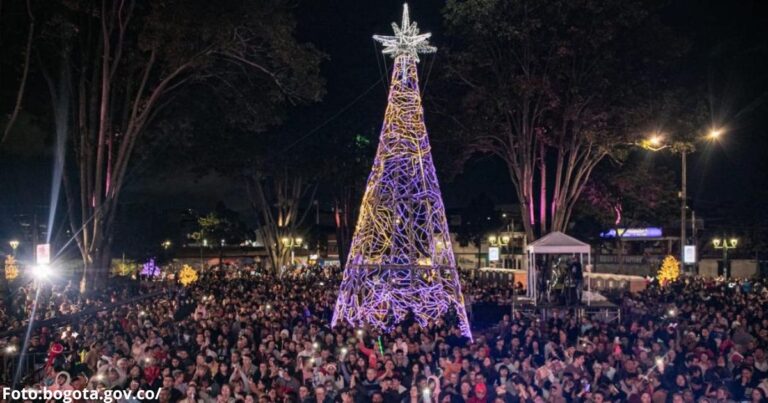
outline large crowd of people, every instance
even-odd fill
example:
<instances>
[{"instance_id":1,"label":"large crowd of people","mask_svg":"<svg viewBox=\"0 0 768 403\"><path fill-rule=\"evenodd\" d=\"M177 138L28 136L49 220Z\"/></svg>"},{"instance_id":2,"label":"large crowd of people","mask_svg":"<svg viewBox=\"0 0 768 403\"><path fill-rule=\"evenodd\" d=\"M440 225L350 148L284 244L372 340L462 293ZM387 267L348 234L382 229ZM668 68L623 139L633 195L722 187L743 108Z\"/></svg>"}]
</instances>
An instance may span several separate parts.
<instances>
[{"instance_id":1,"label":"large crowd of people","mask_svg":"<svg viewBox=\"0 0 768 403\"><path fill-rule=\"evenodd\" d=\"M473 330L473 340L463 337L448 315L424 328L407 321L385 331L345 325L329 328L338 282L338 272L305 271L302 275L274 277L270 273L242 270L202 272L199 281L185 288L108 308L71 323L34 330L24 344L24 333L4 339L3 352L12 347L24 349L32 366L18 379L20 386L65 389L160 390L159 402L210 403L260 402L378 402L502 403L518 402L765 402L768 389L768 289L759 281L732 282L690 278L661 287L652 283L643 293L622 295L620 319L587 315L575 308L544 316L507 308L498 324ZM46 308L54 316L83 309L69 305L95 303L75 298L73 290L63 289ZM467 282L463 289L469 300L500 301L510 296L504 287L488 288ZM121 296L117 290L103 300L117 302ZM506 291L505 298L492 297ZM17 351L7 362L19 358Z\"/></svg>"}]
</instances>

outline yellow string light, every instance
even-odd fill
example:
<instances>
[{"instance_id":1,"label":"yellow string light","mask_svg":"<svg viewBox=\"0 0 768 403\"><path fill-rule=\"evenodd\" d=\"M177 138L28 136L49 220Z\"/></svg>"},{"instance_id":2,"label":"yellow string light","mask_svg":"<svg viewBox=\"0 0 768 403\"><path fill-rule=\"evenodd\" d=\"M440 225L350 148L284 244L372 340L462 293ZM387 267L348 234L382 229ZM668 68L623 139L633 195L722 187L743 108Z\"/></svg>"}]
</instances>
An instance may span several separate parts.
<instances>
[{"instance_id":1,"label":"yellow string light","mask_svg":"<svg viewBox=\"0 0 768 403\"><path fill-rule=\"evenodd\" d=\"M668 255L664 259L658 273L658 279L660 284L665 285L678 279L680 275L680 265L678 260L674 256Z\"/></svg>"},{"instance_id":2,"label":"yellow string light","mask_svg":"<svg viewBox=\"0 0 768 403\"><path fill-rule=\"evenodd\" d=\"M191 266L187 265L183 265L183 266L179 274L179 280L182 285L186 287L187 286L198 280L198 275L196 270L194 270Z\"/></svg>"}]
</instances>

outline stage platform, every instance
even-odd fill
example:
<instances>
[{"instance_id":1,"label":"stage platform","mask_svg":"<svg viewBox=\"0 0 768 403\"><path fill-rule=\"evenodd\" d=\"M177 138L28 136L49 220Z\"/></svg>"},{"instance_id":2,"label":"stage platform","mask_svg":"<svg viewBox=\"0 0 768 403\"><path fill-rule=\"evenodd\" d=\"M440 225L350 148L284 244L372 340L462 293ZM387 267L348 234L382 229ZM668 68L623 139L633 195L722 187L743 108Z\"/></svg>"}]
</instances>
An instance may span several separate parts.
<instances>
[{"instance_id":1,"label":"stage platform","mask_svg":"<svg viewBox=\"0 0 768 403\"><path fill-rule=\"evenodd\" d=\"M504 314L511 314L518 312L530 319L547 320L551 318L575 314L578 319L589 317L605 323L617 323L621 321L621 309L619 305L606 300L594 301L577 305L550 304L542 303L537 305L524 296L516 296L510 304L474 304L469 311L471 325L482 327L492 327L500 321Z\"/></svg>"},{"instance_id":2,"label":"stage platform","mask_svg":"<svg viewBox=\"0 0 768 403\"><path fill-rule=\"evenodd\" d=\"M648 281L643 276L614 274L609 273L584 272L585 283L585 287L597 291L625 291L633 293L642 292L647 286ZM486 268L477 269L470 272L471 277L482 284L507 284L511 286L516 284L520 284L525 288L527 285L527 270L508 269L498 268Z\"/></svg>"},{"instance_id":3,"label":"stage platform","mask_svg":"<svg viewBox=\"0 0 768 403\"><path fill-rule=\"evenodd\" d=\"M539 316L543 320L553 317L561 316L575 311L578 319L586 316L608 323L621 321L621 308L616 304L607 300L597 300L589 302L583 302L580 304L571 305L544 303L534 304L532 300L525 297L522 296L513 298L512 311L519 311L531 315Z\"/></svg>"}]
</instances>

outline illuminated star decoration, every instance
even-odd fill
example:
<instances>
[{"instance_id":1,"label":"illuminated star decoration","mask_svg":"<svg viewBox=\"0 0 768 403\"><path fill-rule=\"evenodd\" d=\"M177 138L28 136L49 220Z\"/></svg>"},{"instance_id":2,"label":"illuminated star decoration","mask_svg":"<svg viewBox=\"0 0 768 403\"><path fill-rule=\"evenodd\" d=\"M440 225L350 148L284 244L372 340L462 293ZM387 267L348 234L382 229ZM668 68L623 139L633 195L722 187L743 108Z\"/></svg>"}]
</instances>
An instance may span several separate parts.
<instances>
[{"instance_id":1,"label":"illuminated star decoration","mask_svg":"<svg viewBox=\"0 0 768 403\"><path fill-rule=\"evenodd\" d=\"M428 40L431 36L431 33L419 34L419 30L416 23L410 21L408 7L407 3L404 3L403 8L402 22L400 26L393 22L392 25L394 32L394 36L373 35L374 40L381 42L384 47L382 53L387 54L395 58L402 55L412 57L417 63L419 60L418 53L432 53L436 52L437 48L428 44Z\"/></svg>"}]
</instances>

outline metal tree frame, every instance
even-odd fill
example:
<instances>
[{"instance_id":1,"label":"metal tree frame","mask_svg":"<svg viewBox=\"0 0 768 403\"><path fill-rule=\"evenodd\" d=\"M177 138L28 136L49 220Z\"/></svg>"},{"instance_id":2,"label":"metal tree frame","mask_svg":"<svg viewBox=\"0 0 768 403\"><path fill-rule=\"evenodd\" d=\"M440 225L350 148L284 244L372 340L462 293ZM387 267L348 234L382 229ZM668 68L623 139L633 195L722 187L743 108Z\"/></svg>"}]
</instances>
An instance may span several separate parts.
<instances>
[{"instance_id":1,"label":"metal tree frame","mask_svg":"<svg viewBox=\"0 0 768 403\"><path fill-rule=\"evenodd\" d=\"M359 215L331 325L335 326L341 318L354 326L369 325L386 330L405 319L410 312L421 326L425 326L432 320L442 317L453 307L461 334L471 338L471 334L451 244L444 208L431 154L423 113L417 75L417 53L430 53L437 50L426 43L430 34L418 34L418 28L409 19L407 6L405 4L401 28L394 24L396 37L375 36L385 47L383 53L392 55L395 59L386 111L376 155L364 194Z\"/></svg>"}]
</instances>

